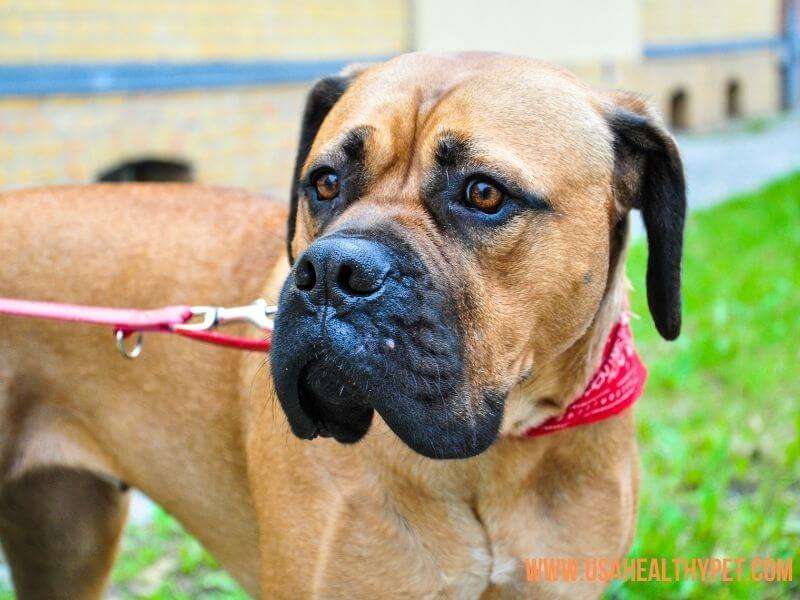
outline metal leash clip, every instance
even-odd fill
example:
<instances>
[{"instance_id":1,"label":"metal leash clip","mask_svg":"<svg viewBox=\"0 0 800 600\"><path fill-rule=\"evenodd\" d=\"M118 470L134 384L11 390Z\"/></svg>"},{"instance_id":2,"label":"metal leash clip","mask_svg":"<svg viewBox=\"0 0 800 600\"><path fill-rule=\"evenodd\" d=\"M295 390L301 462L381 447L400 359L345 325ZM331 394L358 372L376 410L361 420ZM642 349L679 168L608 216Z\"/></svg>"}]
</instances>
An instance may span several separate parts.
<instances>
[{"instance_id":1,"label":"metal leash clip","mask_svg":"<svg viewBox=\"0 0 800 600\"><path fill-rule=\"evenodd\" d=\"M277 306L268 304L264 299L258 299L250 304L236 307L191 306L192 319L199 317L199 321L175 325L173 329L180 329L190 331L206 331L226 324L245 321L263 330L273 330L274 322L271 316L277 312Z\"/></svg>"},{"instance_id":2,"label":"metal leash clip","mask_svg":"<svg viewBox=\"0 0 800 600\"><path fill-rule=\"evenodd\" d=\"M236 307L190 306L190 316L185 323L164 323L169 325L168 330L176 332L205 332L226 324L240 322L247 322L263 331L271 331L274 327L273 317L277 311L277 306L270 305L263 299L258 299L250 304ZM137 358L141 354L143 345L143 331L129 330L118 328L115 331L115 339L117 348L121 355L129 359ZM213 334L205 337L203 341L241 348L243 343L248 341L244 338L232 338ZM129 350L126 343L127 337L136 334L133 347Z\"/></svg>"}]
</instances>

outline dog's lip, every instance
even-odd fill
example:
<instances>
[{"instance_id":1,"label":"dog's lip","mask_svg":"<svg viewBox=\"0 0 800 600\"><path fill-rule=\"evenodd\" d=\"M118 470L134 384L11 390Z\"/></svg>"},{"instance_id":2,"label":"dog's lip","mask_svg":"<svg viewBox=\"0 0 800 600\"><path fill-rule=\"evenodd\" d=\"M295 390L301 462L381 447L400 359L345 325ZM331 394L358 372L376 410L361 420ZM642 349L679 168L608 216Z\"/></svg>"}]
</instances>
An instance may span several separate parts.
<instances>
[{"instance_id":1,"label":"dog's lip","mask_svg":"<svg viewBox=\"0 0 800 600\"><path fill-rule=\"evenodd\" d=\"M274 378L277 387L281 387L282 391L279 396L293 433L300 439L313 440L321 434L318 424L314 422L300 404L299 373L300 369L292 369L279 378Z\"/></svg>"},{"instance_id":2,"label":"dog's lip","mask_svg":"<svg viewBox=\"0 0 800 600\"><path fill-rule=\"evenodd\" d=\"M307 439L313 439L318 436L328 438L332 437L341 443L353 443L361 439L369 428L371 417L367 422L366 427L354 426L336 419L326 419L323 413L322 407L325 401L308 385L309 370L315 366L315 361L313 357L299 370L296 384L297 398L301 411L309 422L313 424L313 429ZM368 403L363 408L371 412L374 410Z\"/></svg>"},{"instance_id":3,"label":"dog's lip","mask_svg":"<svg viewBox=\"0 0 800 600\"><path fill-rule=\"evenodd\" d=\"M313 431L310 435L309 439L313 439L318 436L323 437L331 437L331 433L319 414L319 399L305 383L305 376L306 366L300 370L296 385L298 402L303 413L313 425Z\"/></svg>"}]
</instances>

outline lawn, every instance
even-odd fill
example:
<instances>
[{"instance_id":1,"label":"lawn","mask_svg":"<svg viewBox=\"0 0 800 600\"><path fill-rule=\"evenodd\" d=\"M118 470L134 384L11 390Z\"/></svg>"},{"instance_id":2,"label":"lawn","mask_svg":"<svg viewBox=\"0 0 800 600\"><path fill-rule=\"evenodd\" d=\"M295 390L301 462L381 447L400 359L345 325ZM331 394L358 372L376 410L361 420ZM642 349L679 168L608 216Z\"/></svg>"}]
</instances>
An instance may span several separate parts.
<instances>
[{"instance_id":1,"label":"lawn","mask_svg":"<svg viewBox=\"0 0 800 600\"><path fill-rule=\"evenodd\" d=\"M651 372L646 392L636 411L643 468L638 530L631 557L793 557L795 581L791 584L726 583L711 587L688 583L640 583L611 588L611 598L787 598L800 596L800 456L800 184L800 173L753 193L691 216L687 229L684 275L684 325L681 337L671 345L659 340L647 313L644 291L645 245L637 242L631 250L628 273L636 290L631 303L641 318L633 324L638 346Z\"/></svg>"},{"instance_id":2,"label":"lawn","mask_svg":"<svg viewBox=\"0 0 800 600\"><path fill-rule=\"evenodd\" d=\"M645 244L639 239L631 249L628 273L635 288L631 306L642 317L633 322L637 344L651 371L645 395L637 408L642 467L642 488L638 531L631 557L793 557L795 582L788 584L764 583L722 583L711 586L686 582L623 584L610 587L608 598L800 598L800 410L800 192L800 173L758 191L689 217L684 275L684 328L678 341L669 345L658 338L647 312L644 290ZM213 561L171 518L160 512L151 525L129 528L114 574L114 598L241 598L245 596L226 575L216 569Z\"/></svg>"}]
</instances>

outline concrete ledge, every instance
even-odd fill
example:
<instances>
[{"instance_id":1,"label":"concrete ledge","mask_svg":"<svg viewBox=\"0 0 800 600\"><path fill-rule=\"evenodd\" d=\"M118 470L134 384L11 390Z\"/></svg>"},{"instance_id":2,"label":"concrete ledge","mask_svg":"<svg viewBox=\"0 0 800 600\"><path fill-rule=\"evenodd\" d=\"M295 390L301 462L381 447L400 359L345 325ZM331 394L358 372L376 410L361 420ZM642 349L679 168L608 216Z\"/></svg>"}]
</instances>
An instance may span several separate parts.
<instances>
[{"instance_id":1,"label":"concrete ledge","mask_svg":"<svg viewBox=\"0 0 800 600\"><path fill-rule=\"evenodd\" d=\"M703 42L651 44L645 45L643 51L645 58L668 58L720 54L726 54L764 50L784 51L787 44L785 39L781 37L768 37L764 38L751 38L707 41Z\"/></svg>"},{"instance_id":2,"label":"concrete ledge","mask_svg":"<svg viewBox=\"0 0 800 600\"><path fill-rule=\"evenodd\" d=\"M384 61L388 56L348 57L332 60L282 60L144 63L130 62L104 63L67 63L0 65L0 97L44 96L62 94L76 95L142 92L251 86L309 81L337 72L350 63Z\"/></svg>"}]
</instances>

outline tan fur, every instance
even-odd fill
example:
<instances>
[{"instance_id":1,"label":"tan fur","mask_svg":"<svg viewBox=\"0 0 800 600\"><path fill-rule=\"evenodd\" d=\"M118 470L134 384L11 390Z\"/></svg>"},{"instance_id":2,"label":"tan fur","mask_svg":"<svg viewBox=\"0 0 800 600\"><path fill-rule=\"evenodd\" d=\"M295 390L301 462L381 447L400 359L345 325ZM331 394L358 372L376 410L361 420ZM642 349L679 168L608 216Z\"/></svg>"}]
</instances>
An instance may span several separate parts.
<instances>
[{"instance_id":1,"label":"tan fur","mask_svg":"<svg viewBox=\"0 0 800 600\"><path fill-rule=\"evenodd\" d=\"M439 275L469 289L474 301L461 315L468 327L467 360L473 381L511 385L501 438L484 454L466 460L432 461L409 450L377 416L365 440L348 447L326 438L307 442L294 438L276 401L263 356L215 348L160 334L146 335L143 357L130 363L117 355L108 329L0 316L0 499L19 502L31 474L90 473L110 487L122 480L144 491L177 517L253 595L268 598L593 598L602 592L602 584L527 584L522 559L538 557L624 556L632 540L637 494L637 456L631 412L596 424L530 440L513 436L559 412L582 390L596 365L605 339L625 300L623 261L609 270L611 226L618 213L612 188L613 152L601 110L611 102L560 71L527 59L486 55L408 56L363 70L323 124L306 165L355 125L375 128L367 149L369 191L330 228L377 219L395 224L437 268ZM288 271L284 250L285 210L281 204L240 192L179 185L63 187L10 193L1 196L0 296L119 306L153 307L172 303L241 304L261 295L273 302ZM441 241L420 202L419 186L431 159L431 139L444 130L479 138L486 157L550 199L554 214L534 216L479 249L452 248ZM110 510L110 516L85 520L86 532L112 527L117 533L96 544L96 564L82 588L73 588L65 597L98 597L122 521ZM0 532L17 580L28 580L48 537L21 544L0 502ZM312 241L317 227L301 203L293 246L295 256ZM124 508L125 494L102 489L103 503ZM33 582L27 597L48 597ZM63 505L55 502L42 508L57 516ZM63 552L64 570L78 559Z\"/></svg>"}]
</instances>

